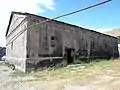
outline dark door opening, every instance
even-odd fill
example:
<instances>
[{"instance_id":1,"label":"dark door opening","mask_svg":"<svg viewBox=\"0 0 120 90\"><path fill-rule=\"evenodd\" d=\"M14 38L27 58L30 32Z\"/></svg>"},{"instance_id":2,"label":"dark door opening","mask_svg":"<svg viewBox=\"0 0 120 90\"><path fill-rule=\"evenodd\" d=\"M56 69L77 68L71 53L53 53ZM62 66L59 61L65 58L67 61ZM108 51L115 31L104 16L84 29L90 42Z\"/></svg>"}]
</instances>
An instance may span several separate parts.
<instances>
[{"instance_id":1,"label":"dark door opening","mask_svg":"<svg viewBox=\"0 0 120 90\"><path fill-rule=\"evenodd\" d=\"M72 55L74 50L70 48L67 48L66 51L66 55L67 63L69 64L73 63L73 55Z\"/></svg>"}]
</instances>

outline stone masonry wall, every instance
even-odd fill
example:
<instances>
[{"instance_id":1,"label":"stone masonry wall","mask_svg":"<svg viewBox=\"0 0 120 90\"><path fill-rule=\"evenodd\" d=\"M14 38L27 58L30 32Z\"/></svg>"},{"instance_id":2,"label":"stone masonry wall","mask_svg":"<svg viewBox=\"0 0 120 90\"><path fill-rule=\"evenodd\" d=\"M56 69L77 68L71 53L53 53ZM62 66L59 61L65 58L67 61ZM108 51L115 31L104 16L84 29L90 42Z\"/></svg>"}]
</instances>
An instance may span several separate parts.
<instances>
[{"instance_id":1,"label":"stone masonry wall","mask_svg":"<svg viewBox=\"0 0 120 90\"><path fill-rule=\"evenodd\" d=\"M72 57L77 58L85 57L86 58L105 58L109 59L112 58L116 58L118 57L118 53L117 38L116 38L103 34L90 30L73 25L72 25L62 22L55 21L53 20L49 22L39 24L27 29L27 30L14 40L11 41L13 42L10 42L13 37L19 32L24 29L36 23L41 22L47 19L48 18L41 17L34 15L29 15L31 14L24 15L14 14L9 30L7 37L7 44L6 48L7 62L8 62L15 65L16 67L17 68L23 71L29 71L32 69L51 67L56 67L60 66L65 65L68 63L68 59L66 59L66 52L67 50L71 50Z\"/></svg>"},{"instance_id":2,"label":"stone masonry wall","mask_svg":"<svg viewBox=\"0 0 120 90\"><path fill-rule=\"evenodd\" d=\"M95 58L108 58L106 59L114 58L118 57L117 40L116 38L106 35L93 31L83 28L68 24L61 22L54 21L50 21L50 22L43 23L35 26L29 29L28 33L28 37L27 39L28 43L27 48L27 55L29 59L28 61L35 61L30 64L26 66L30 67L28 66L37 62L42 62L47 59L44 58L55 57L59 57L64 58L64 57L66 53L65 49L72 49L75 51L73 52L75 57ZM34 16L28 16L28 26L42 21L46 20L45 18Z\"/></svg>"},{"instance_id":3,"label":"stone masonry wall","mask_svg":"<svg viewBox=\"0 0 120 90\"><path fill-rule=\"evenodd\" d=\"M6 48L6 52L7 60L5 60L11 64L14 64L16 68L18 68L24 71L25 71L26 65L26 48L27 32L25 32L18 37L14 39L12 39L14 36L22 30L26 28L27 26L27 20L25 18L27 17L24 15L20 15L14 14L12 21L12 22L9 29L10 29L7 36L7 40L6 44L7 42Z\"/></svg>"}]
</instances>

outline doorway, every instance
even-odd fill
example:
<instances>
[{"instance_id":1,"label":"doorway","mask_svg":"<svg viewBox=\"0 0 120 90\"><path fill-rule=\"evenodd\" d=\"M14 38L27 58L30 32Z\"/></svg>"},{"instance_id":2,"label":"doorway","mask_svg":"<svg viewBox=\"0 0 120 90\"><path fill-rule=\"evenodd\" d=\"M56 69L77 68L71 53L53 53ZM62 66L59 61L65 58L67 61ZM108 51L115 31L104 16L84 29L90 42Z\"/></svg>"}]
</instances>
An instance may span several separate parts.
<instances>
[{"instance_id":1,"label":"doorway","mask_svg":"<svg viewBox=\"0 0 120 90\"><path fill-rule=\"evenodd\" d=\"M69 64L73 63L73 59L74 57L73 52L74 54L74 49L70 48L68 48L64 51L66 51L66 55L67 63Z\"/></svg>"}]
</instances>

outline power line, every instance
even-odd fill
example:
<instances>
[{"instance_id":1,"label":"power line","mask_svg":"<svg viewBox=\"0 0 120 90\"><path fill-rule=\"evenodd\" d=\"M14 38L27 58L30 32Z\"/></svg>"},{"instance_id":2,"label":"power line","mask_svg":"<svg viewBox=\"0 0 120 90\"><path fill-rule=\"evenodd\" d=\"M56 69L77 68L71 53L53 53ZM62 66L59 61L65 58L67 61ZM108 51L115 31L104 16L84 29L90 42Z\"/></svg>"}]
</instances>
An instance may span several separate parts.
<instances>
[{"instance_id":1,"label":"power line","mask_svg":"<svg viewBox=\"0 0 120 90\"><path fill-rule=\"evenodd\" d=\"M51 19L47 19L41 22L37 23L31 25L19 32L14 36L13 37L6 45L7 45L13 41L17 38L29 28L33 27L33 26L41 24L47 22L57 19L63 17L74 14L79 12L84 11L97 6L104 4L113 0L107 0L102 2L101 2L87 7L79 10L75 11L65 14L61 15Z\"/></svg>"}]
</instances>

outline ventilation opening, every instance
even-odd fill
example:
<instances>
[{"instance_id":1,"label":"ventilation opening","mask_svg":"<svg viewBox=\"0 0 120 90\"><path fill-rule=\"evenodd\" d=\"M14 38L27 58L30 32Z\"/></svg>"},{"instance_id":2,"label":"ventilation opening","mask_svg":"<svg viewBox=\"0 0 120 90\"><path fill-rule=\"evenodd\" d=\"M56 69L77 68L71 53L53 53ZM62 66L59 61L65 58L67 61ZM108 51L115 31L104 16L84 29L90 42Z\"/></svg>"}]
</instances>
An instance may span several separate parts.
<instances>
[{"instance_id":1,"label":"ventilation opening","mask_svg":"<svg viewBox=\"0 0 120 90\"><path fill-rule=\"evenodd\" d=\"M69 64L73 63L73 59L74 55L73 56L74 50L75 49L67 48L66 51L66 57L68 64Z\"/></svg>"}]
</instances>

